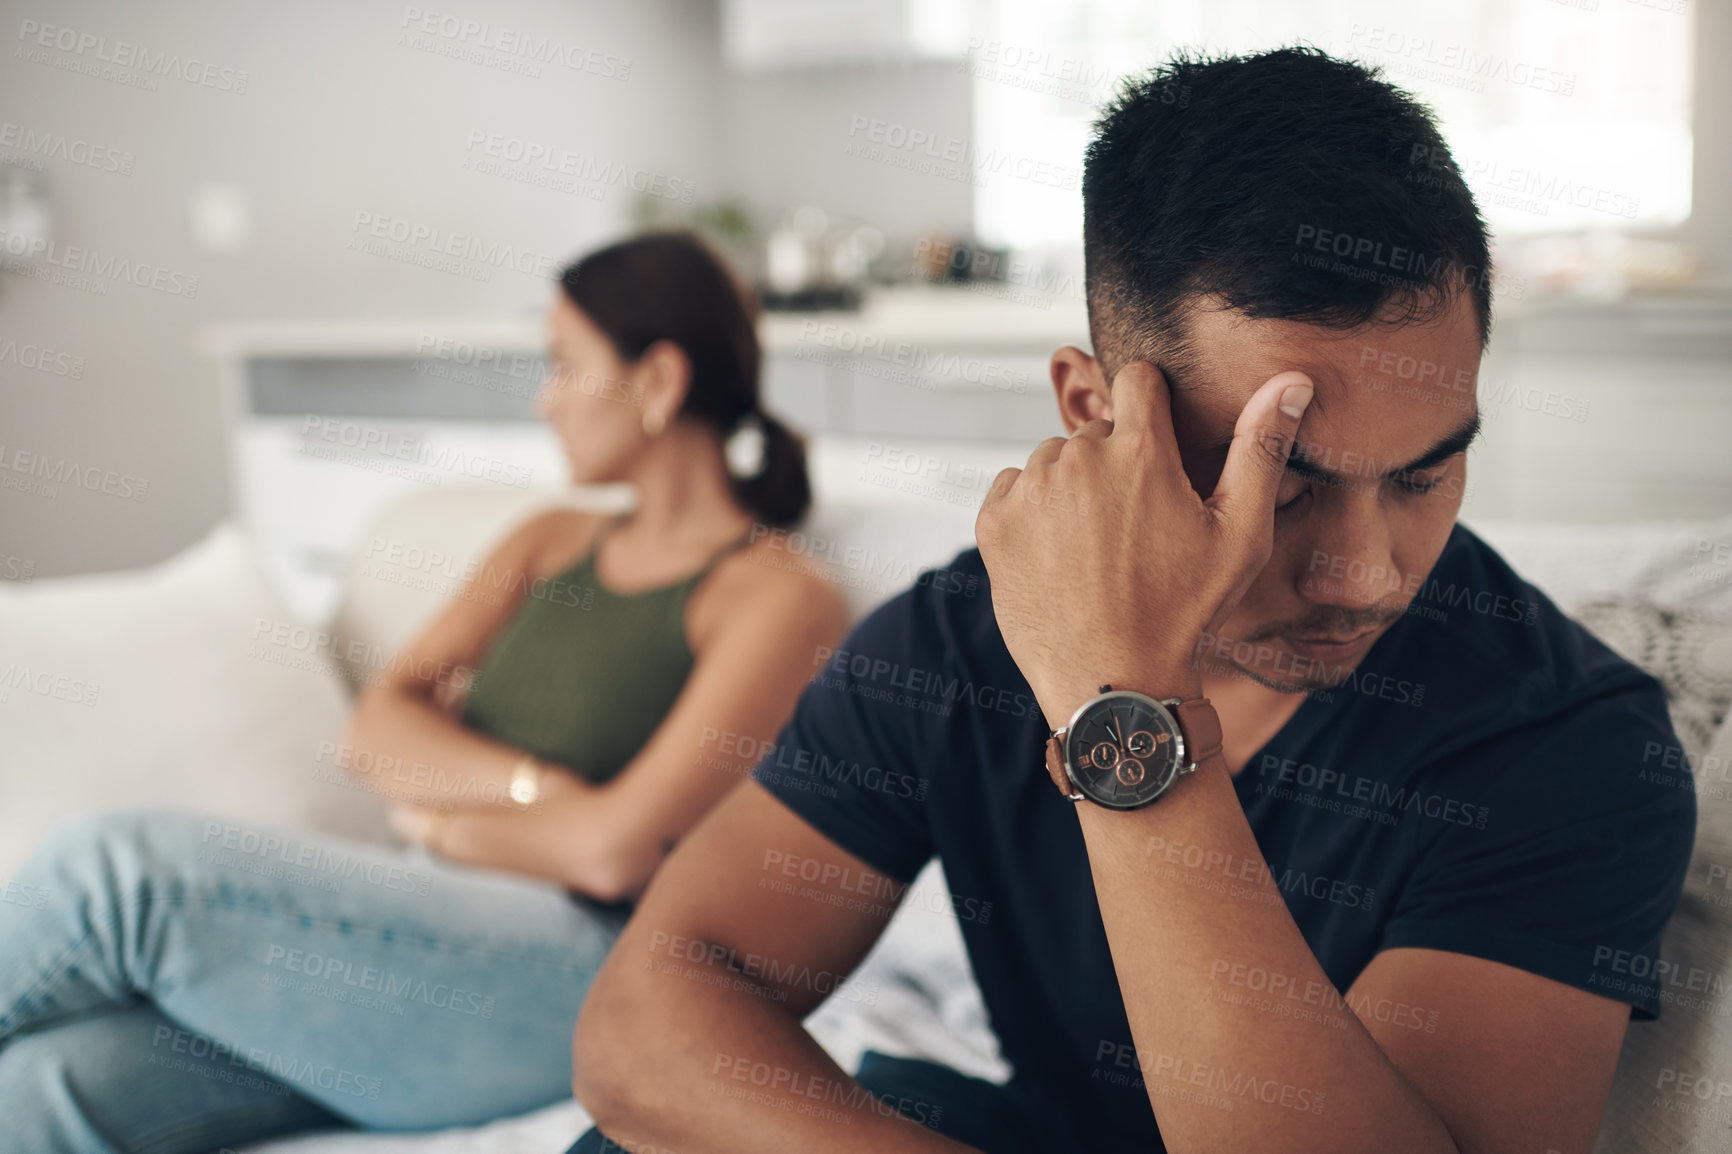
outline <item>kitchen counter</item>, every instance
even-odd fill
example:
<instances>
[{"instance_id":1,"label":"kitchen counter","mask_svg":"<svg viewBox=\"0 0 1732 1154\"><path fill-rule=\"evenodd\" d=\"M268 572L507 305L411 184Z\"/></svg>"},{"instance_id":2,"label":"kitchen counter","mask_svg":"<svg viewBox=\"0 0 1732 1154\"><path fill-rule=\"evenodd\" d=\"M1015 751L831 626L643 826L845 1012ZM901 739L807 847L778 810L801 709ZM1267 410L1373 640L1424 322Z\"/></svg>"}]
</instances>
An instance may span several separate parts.
<instances>
[{"instance_id":1,"label":"kitchen counter","mask_svg":"<svg viewBox=\"0 0 1732 1154\"><path fill-rule=\"evenodd\" d=\"M994 281L967 285L913 285L874 289L858 311L766 312L760 321L760 337L769 355L871 337L877 342L906 342L918 346L1048 351L1063 344L1087 342L1086 310L1080 294L1048 294ZM201 333L200 350L216 359L268 357L273 358L392 357L432 355L460 344L512 354L540 352L544 341L540 316L516 318L473 318L252 322L213 326Z\"/></svg>"},{"instance_id":2,"label":"kitchen counter","mask_svg":"<svg viewBox=\"0 0 1732 1154\"><path fill-rule=\"evenodd\" d=\"M872 289L859 311L765 312L759 326L766 354L799 353L817 348L844 349L871 337L871 348L902 342L914 347L997 350L1007 353L1046 353L1065 344L1088 345L1087 316L1079 281L1064 281L1049 292L1004 281L938 285L912 284ZM541 316L526 317L253 322L214 326L201 333L201 350L215 359L266 357L394 357L428 355L462 344L509 354L540 353L543 341ZM1536 339L1573 348L1583 340L1620 345L1655 343L1672 352L1691 347L1722 355L1732 341L1732 293L1706 291L1694 293L1639 295L1616 301L1532 296L1498 300L1496 315L1498 345L1525 345Z\"/></svg>"}]
</instances>

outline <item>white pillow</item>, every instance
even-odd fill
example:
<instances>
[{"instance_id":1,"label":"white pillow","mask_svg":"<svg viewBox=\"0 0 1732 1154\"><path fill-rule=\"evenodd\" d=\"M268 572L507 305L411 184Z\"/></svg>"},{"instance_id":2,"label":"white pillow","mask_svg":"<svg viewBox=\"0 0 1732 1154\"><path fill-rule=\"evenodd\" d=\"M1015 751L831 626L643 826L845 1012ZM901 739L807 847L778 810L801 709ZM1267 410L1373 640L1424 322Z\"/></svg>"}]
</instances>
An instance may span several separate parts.
<instances>
[{"instance_id":1,"label":"white pillow","mask_svg":"<svg viewBox=\"0 0 1732 1154\"><path fill-rule=\"evenodd\" d=\"M1701 758L1658 760L1658 772L1694 776L1698 799L1698 823L1692 859L1680 903L1665 932L1658 959L1609 960L1621 980L1661 987L1664 1001L1658 1021L1630 1023L1596 1149L1597 1154L1676 1154L1683 1151L1732 1151L1732 985L1732 761L1732 720L1727 720Z\"/></svg>"},{"instance_id":2,"label":"white pillow","mask_svg":"<svg viewBox=\"0 0 1732 1154\"><path fill-rule=\"evenodd\" d=\"M1732 615L1732 516L1713 520L1588 524L1471 520L1467 525L1491 544L1522 577L1536 584L1569 613L1586 601L1610 597L1637 598L1665 609L1688 609Z\"/></svg>"},{"instance_id":3,"label":"white pillow","mask_svg":"<svg viewBox=\"0 0 1732 1154\"><path fill-rule=\"evenodd\" d=\"M0 872L8 878L53 824L74 814L120 808L185 809L244 821L390 841L379 801L351 786L320 748L340 741L347 717L346 698L323 658L295 646L297 622L268 584L243 533L226 521L198 543L160 565L141 570L44 580L16 589L0 588ZM296 668L273 659L317 657Z\"/></svg>"}]
</instances>

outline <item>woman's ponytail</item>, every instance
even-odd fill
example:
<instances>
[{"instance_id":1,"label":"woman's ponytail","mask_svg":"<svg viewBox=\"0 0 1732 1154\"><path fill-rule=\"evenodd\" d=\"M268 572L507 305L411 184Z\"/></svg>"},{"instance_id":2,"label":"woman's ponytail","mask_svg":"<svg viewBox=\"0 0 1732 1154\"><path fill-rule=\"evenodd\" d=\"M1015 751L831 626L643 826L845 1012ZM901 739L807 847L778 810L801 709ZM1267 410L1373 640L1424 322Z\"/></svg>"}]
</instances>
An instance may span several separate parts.
<instances>
[{"instance_id":1,"label":"woman's ponytail","mask_svg":"<svg viewBox=\"0 0 1732 1154\"><path fill-rule=\"evenodd\" d=\"M759 467L748 475L730 473L733 495L742 505L756 513L767 525L778 527L792 526L803 519L811 505L811 491L804 441L774 416L759 411L749 417L761 431L762 441Z\"/></svg>"}]
</instances>

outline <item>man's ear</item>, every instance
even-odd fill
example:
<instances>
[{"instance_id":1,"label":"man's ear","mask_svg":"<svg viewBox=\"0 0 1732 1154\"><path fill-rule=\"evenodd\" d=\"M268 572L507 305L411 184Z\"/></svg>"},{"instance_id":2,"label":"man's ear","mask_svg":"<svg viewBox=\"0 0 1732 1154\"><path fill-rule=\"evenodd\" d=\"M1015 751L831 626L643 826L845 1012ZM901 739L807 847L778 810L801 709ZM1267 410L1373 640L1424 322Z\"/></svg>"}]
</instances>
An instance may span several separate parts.
<instances>
[{"instance_id":1,"label":"man's ear","mask_svg":"<svg viewBox=\"0 0 1732 1154\"><path fill-rule=\"evenodd\" d=\"M1095 357L1073 346L1066 346L1055 352L1050 363L1050 371L1061 418L1068 434L1073 434L1080 426L1093 419L1112 419L1111 395L1102 367Z\"/></svg>"}]
</instances>

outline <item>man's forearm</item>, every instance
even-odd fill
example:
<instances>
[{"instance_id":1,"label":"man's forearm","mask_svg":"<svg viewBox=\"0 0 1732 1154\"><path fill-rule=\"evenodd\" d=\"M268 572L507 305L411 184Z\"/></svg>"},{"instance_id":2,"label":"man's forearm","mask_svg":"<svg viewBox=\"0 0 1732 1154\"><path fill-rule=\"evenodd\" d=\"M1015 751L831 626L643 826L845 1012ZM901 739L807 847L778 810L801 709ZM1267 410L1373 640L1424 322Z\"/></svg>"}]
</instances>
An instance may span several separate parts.
<instances>
[{"instance_id":1,"label":"man's forearm","mask_svg":"<svg viewBox=\"0 0 1732 1154\"><path fill-rule=\"evenodd\" d=\"M1315 1020L1316 1016L1250 1015L1238 999L1214 996L1234 967L1256 967L1300 989L1335 989L1294 922L1264 861L1224 765L1216 758L1148 808L1115 812L1080 801L1078 811L1107 935L1136 1046L1134 1057L1102 1039L1100 1062L1141 1072L1167 1147L1176 1154L1205 1149L1273 1149L1338 1154L1400 1150L1414 1154L1455 1154L1457 1148L1436 1112L1407 1082L1356 1018L1344 1013L1345 1023Z\"/></svg>"},{"instance_id":2,"label":"man's forearm","mask_svg":"<svg viewBox=\"0 0 1732 1154\"><path fill-rule=\"evenodd\" d=\"M607 1059L607 1070L577 1070L578 1095L604 1133L630 1150L646 1146L703 1154L742 1150L818 1150L840 1154L968 1154L972 1149L905 1118L849 1077L808 1033L775 992L723 965L690 961L690 954L647 949L641 939L621 941L603 974L610 997L587 1005L579 1026L580 1050Z\"/></svg>"}]
</instances>

